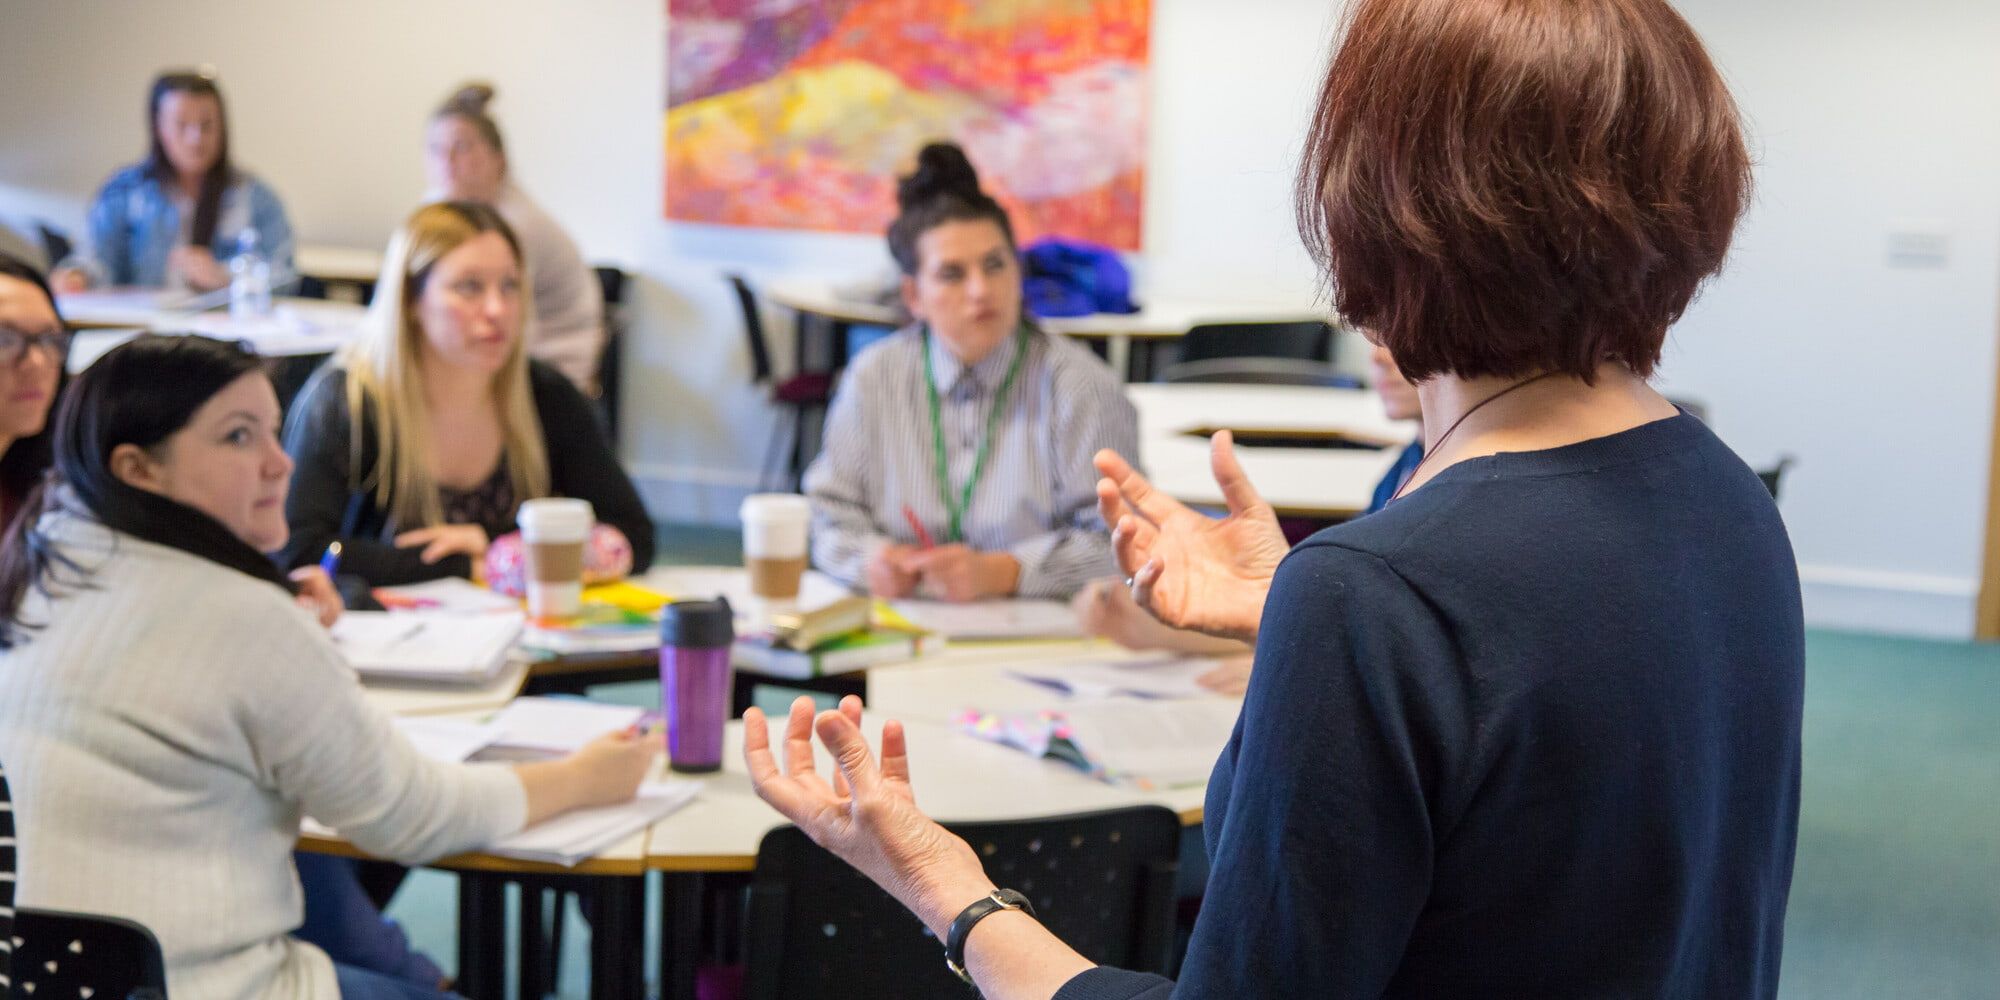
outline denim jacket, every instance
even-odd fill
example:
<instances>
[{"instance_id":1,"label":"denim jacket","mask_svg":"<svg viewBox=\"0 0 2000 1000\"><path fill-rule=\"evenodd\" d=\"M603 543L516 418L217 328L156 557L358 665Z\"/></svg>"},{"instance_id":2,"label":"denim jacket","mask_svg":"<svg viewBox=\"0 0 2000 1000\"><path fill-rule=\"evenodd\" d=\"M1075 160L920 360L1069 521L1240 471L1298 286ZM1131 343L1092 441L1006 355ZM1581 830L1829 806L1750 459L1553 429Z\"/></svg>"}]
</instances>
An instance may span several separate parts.
<instances>
[{"instance_id":1,"label":"denim jacket","mask_svg":"<svg viewBox=\"0 0 2000 1000\"><path fill-rule=\"evenodd\" d=\"M89 213L87 243L68 264L85 269L99 285L162 287L169 284L168 257L171 250L187 241L180 207L173 193L136 163L115 173L100 190ZM240 169L234 181L224 190L211 250L223 262L236 253L238 238L246 228L258 233L260 251L271 263L275 280L282 281L293 273L294 236L282 204L269 186Z\"/></svg>"}]
</instances>

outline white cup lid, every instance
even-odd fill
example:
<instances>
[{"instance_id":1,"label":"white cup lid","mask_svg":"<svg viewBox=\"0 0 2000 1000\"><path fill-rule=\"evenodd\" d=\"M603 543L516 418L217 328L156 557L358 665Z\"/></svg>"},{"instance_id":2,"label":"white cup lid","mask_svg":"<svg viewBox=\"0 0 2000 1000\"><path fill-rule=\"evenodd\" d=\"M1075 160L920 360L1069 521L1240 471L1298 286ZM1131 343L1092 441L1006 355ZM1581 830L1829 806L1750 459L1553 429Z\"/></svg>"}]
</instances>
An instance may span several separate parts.
<instances>
[{"instance_id":1,"label":"white cup lid","mask_svg":"<svg viewBox=\"0 0 2000 1000\"><path fill-rule=\"evenodd\" d=\"M580 536L588 533L594 521L594 510L588 501L571 498L542 498L527 501L520 505L516 519L525 536Z\"/></svg>"},{"instance_id":2,"label":"white cup lid","mask_svg":"<svg viewBox=\"0 0 2000 1000\"><path fill-rule=\"evenodd\" d=\"M740 517L744 522L763 521L792 521L802 522L810 520L810 506L806 497L797 494L775 493L763 493L746 496L740 509Z\"/></svg>"}]
</instances>

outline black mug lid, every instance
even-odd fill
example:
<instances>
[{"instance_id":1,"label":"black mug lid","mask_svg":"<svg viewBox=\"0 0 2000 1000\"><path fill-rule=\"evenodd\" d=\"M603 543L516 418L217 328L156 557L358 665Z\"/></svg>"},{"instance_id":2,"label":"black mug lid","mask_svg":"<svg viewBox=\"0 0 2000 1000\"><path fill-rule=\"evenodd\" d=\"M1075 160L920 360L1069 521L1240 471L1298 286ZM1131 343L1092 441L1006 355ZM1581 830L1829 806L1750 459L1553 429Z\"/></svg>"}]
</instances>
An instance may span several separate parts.
<instances>
[{"instance_id":1,"label":"black mug lid","mask_svg":"<svg viewBox=\"0 0 2000 1000\"><path fill-rule=\"evenodd\" d=\"M712 600L692 600L672 602L663 607L661 625L661 645L667 647L696 648L718 648L730 646L734 642L733 612L725 597Z\"/></svg>"}]
</instances>

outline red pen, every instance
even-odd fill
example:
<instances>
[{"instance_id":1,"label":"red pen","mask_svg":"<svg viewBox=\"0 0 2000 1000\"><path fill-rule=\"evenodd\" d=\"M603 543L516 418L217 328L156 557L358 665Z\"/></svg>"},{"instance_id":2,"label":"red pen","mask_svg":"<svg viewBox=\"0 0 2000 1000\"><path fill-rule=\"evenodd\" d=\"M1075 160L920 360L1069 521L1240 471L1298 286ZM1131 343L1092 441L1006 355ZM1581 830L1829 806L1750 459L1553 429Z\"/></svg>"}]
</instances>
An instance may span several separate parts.
<instances>
[{"instance_id":1,"label":"red pen","mask_svg":"<svg viewBox=\"0 0 2000 1000\"><path fill-rule=\"evenodd\" d=\"M920 547L924 549L930 549L934 547L934 542L915 512L909 505L905 504L902 509L903 515L916 536Z\"/></svg>"}]
</instances>

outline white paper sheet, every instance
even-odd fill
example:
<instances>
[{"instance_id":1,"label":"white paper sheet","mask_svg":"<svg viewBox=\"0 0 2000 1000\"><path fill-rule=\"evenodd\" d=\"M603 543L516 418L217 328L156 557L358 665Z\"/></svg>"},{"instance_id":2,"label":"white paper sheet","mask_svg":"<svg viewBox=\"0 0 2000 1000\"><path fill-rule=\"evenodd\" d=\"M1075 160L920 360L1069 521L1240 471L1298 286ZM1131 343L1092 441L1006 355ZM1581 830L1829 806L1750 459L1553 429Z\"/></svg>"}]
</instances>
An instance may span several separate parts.
<instances>
[{"instance_id":1,"label":"white paper sheet","mask_svg":"<svg viewBox=\"0 0 2000 1000\"><path fill-rule=\"evenodd\" d=\"M1066 603L1045 600L1007 599L961 603L921 600L892 601L892 608L918 626L954 640L1061 638L1082 638L1086 634Z\"/></svg>"},{"instance_id":2,"label":"white paper sheet","mask_svg":"<svg viewBox=\"0 0 2000 1000\"><path fill-rule=\"evenodd\" d=\"M570 753L602 735L627 728L638 722L645 712L640 708L560 698L525 697L516 699L489 721L502 735L494 744L499 747L554 753Z\"/></svg>"},{"instance_id":3,"label":"white paper sheet","mask_svg":"<svg viewBox=\"0 0 2000 1000\"><path fill-rule=\"evenodd\" d=\"M453 718L407 716L394 719L395 726L421 754L431 759L452 763L463 762L477 752L498 741L503 732L492 723L481 724Z\"/></svg>"},{"instance_id":4,"label":"white paper sheet","mask_svg":"<svg viewBox=\"0 0 2000 1000\"><path fill-rule=\"evenodd\" d=\"M595 855L689 804L702 788L699 781L669 781L643 784L632 801L612 806L573 810L501 839L487 850L495 855L570 866Z\"/></svg>"},{"instance_id":5,"label":"white paper sheet","mask_svg":"<svg viewBox=\"0 0 2000 1000\"><path fill-rule=\"evenodd\" d=\"M446 577L435 580L400 586L377 588L378 593L389 595L396 599L413 603L416 610L458 613L520 612L522 606L518 600L495 592L459 577ZM390 610L407 610L393 606Z\"/></svg>"},{"instance_id":6,"label":"white paper sheet","mask_svg":"<svg viewBox=\"0 0 2000 1000\"><path fill-rule=\"evenodd\" d=\"M1086 661L1041 665L1009 671L1014 676L1080 700L1095 700L1119 696L1153 699L1213 696L1196 682L1198 678L1216 668L1219 661L1202 658L1185 658L1169 654L1129 660Z\"/></svg>"},{"instance_id":7,"label":"white paper sheet","mask_svg":"<svg viewBox=\"0 0 2000 1000\"><path fill-rule=\"evenodd\" d=\"M1221 750L1227 743L1242 707L1235 699L1207 698L1164 701L1120 700L1067 706L1064 710L1072 740L1091 760L1103 766L1115 779L1139 781L1160 789L1205 783Z\"/></svg>"}]
</instances>

